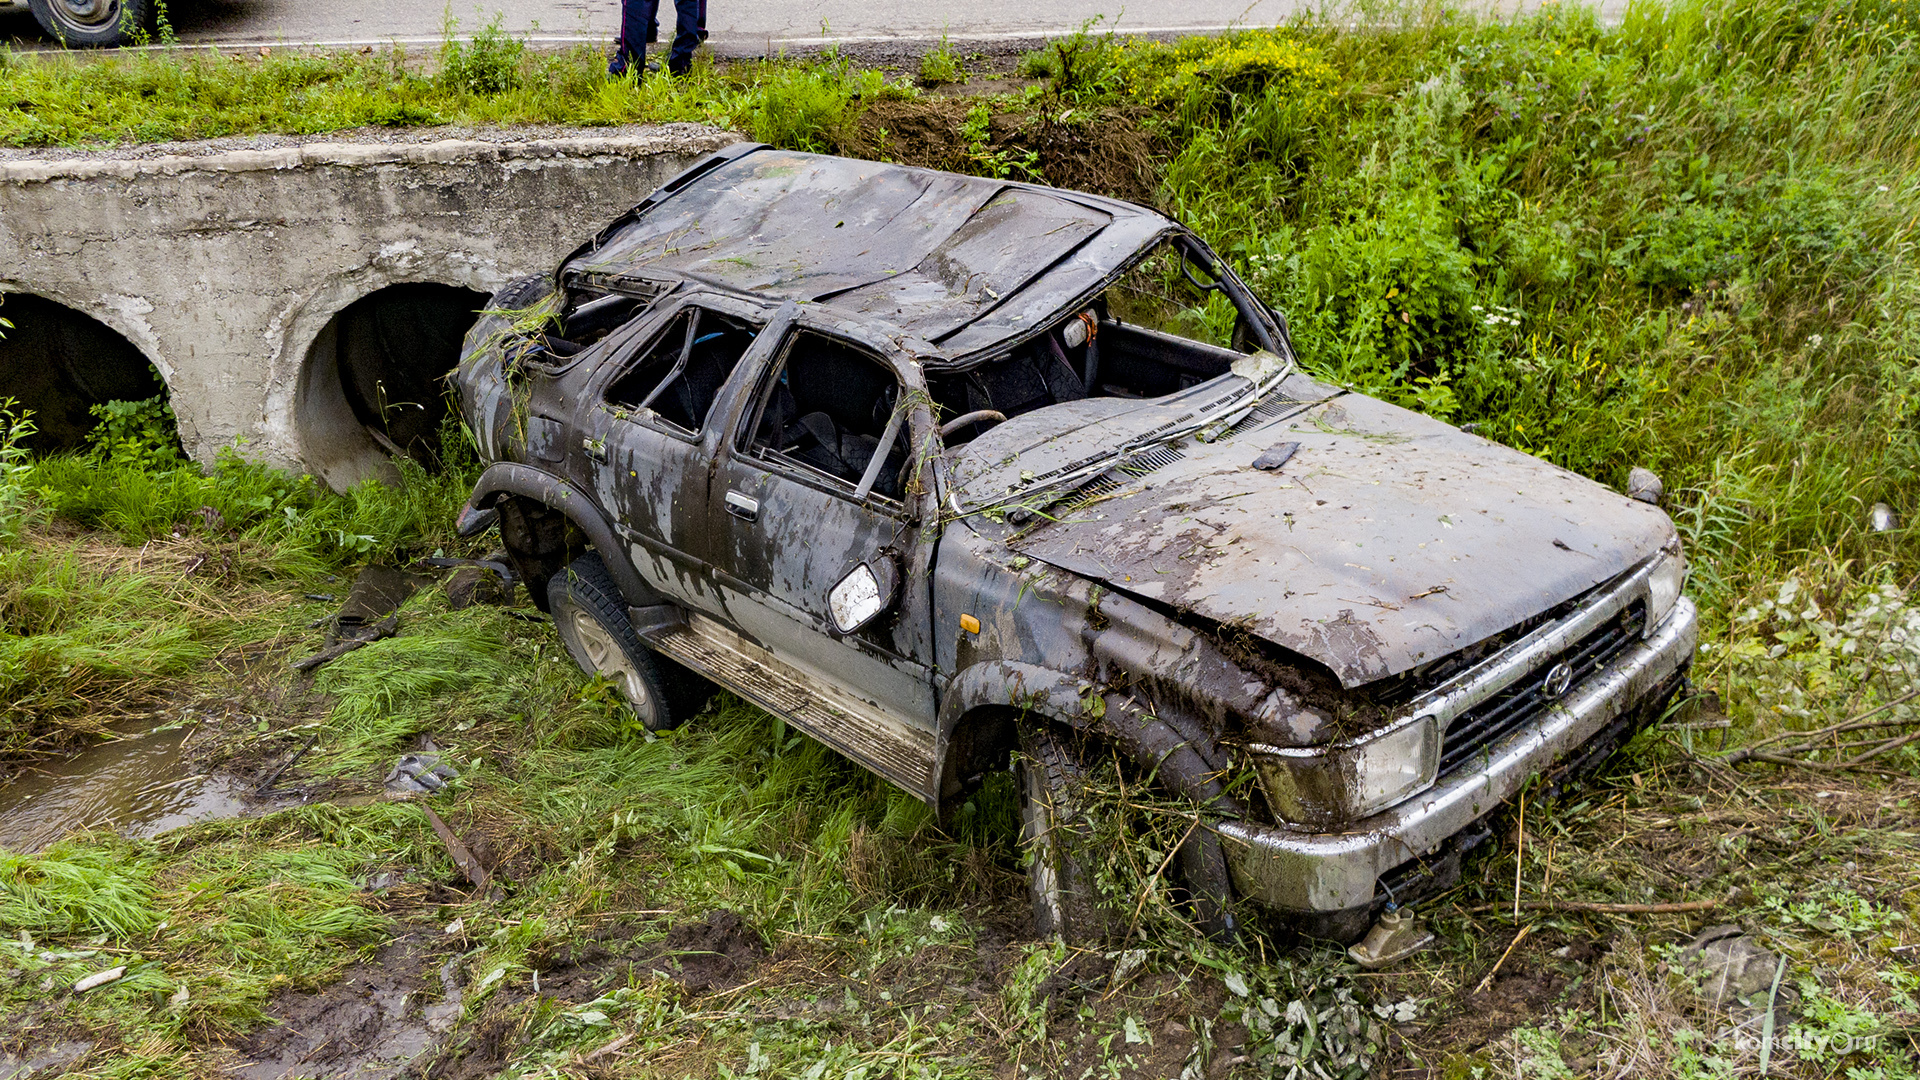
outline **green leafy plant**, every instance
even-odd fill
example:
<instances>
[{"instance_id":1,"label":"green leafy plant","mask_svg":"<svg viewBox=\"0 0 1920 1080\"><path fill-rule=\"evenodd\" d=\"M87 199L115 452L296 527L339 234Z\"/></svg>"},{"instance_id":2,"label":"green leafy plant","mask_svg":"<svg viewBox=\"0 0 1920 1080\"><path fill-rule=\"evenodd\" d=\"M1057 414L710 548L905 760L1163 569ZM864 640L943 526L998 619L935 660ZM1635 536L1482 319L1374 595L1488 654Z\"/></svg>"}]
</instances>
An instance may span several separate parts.
<instances>
[{"instance_id":1,"label":"green leafy plant","mask_svg":"<svg viewBox=\"0 0 1920 1080\"><path fill-rule=\"evenodd\" d=\"M446 87L460 92L482 96L502 94L517 88L521 82L526 43L503 30L504 13L498 12L464 44L454 38L456 24L449 11L445 18L443 43L441 47L439 81Z\"/></svg>"},{"instance_id":2,"label":"green leafy plant","mask_svg":"<svg viewBox=\"0 0 1920 1080\"><path fill-rule=\"evenodd\" d=\"M0 398L0 541L16 540L21 528L31 511L29 450L21 444L35 432L30 411L20 408L14 398Z\"/></svg>"},{"instance_id":3,"label":"green leafy plant","mask_svg":"<svg viewBox=\"0 0 1920 1080\"><path fill-rule=\"evenodd\" d=\"M967 71L964 63L957 51L953 49L944 33L937 47L924 53L920 62L918 80L921 85L929 87L963 83L967 81Z\"/></svg>"},{"instance_id":4,"label":"green leafy plant","mask_svg":"<svg viewBox=\"0 0 1920 1080\"><path fill-rule=\"evenodd\" d=\"M139 401L110 401L89 407L98 424L88 439L94 451L106 459L146 469L166 469L185 463L185 458L181 451L176 420L168 397L165 393Z\"/></svg>"}]
</instances>

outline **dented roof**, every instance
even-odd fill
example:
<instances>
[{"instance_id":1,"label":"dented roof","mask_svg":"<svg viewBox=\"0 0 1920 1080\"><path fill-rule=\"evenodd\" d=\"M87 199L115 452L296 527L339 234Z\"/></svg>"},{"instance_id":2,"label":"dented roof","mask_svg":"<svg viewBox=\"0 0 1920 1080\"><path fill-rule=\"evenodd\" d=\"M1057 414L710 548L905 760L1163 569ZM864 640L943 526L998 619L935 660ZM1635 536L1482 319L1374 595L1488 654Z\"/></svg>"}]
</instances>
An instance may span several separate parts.
<instances>
[{"instance_id":1,"label":"dented roof","mask_svg":"<svg viewBox=\"0 0 1920 1080\"><path fill-rule=\"evenodd\" d=\"M1175 224L1167 218L1130 204L1025 184L761 147L719 155L717 163L643 203L569 258L562 271L647 279L685 279L765 298L823 304L929 342L954 358L983 351L1021 335L1094 289Z\"/></svg>"}]
</instances>

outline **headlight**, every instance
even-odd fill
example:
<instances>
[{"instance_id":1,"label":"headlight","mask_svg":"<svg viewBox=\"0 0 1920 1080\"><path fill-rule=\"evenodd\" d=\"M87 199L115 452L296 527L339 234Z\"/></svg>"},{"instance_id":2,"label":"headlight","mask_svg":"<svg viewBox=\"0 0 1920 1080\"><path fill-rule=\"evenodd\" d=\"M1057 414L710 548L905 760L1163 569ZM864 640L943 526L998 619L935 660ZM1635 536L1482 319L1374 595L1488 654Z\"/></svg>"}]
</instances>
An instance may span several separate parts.
<instances>
[{"instance_id":1,"label":"headlight","mask_svg":"<svg viewBox=\"0 0 1920 1080\"><path fill-rule=\"evenodd\" d=\"M1675 606L1682 592L1688 569L1686 559L1677 537L1663 547L1657 561L1648 576L1648 610L1647 629L1649 633L1662 623Z\"/></svg>"},{"instance_id":2,"label":"headlight","mask_svg":"<svg viewBox=\"0 0 1920 1080\"><path fill-rule=\"evenodd\" d=\"M1302 825L1325 826L1345 824L1406 799L1434 784L1440 754L1441 732L1437 719L1429 715L1408 717L1379 732L1358 739L1312 748L1278 748L1255 744L1249 748L1270 804L1283 820Z\"/></svg>"}]
</instances>

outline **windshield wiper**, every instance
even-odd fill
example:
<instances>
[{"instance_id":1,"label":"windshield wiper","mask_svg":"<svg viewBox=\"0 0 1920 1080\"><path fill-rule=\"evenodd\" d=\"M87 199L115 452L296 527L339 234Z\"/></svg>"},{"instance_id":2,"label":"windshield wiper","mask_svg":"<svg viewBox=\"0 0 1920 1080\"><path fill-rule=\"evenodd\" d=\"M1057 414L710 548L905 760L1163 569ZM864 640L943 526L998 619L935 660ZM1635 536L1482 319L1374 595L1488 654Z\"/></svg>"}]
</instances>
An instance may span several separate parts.
<instances>
[{"instance_id":1,"label":"windshield wiper","mask_svg":"<svg viewBox=\"0 0 1920 1080\"><path fill-rule=\"evenodd\" d=\"M1252 412L1295 369L1294 360L1263 351L1234 362L1232 373L1253 383L1247 392L1215 401L1192 414L1145 433L1111 450L1104 450L1041 475L1023 477L1009 489L1007 497L990 505L978 507L967 513L1002 511L1035 515L1059 500L1059 496L1048 493L1075 488L1093 478L1115 470L1123 470L1135 459L1152 450L1194 435L1203 442L1213 442ZM1047 495L1041 502L1032 501L1034 495Z\"/></svg>"}]
</instances>

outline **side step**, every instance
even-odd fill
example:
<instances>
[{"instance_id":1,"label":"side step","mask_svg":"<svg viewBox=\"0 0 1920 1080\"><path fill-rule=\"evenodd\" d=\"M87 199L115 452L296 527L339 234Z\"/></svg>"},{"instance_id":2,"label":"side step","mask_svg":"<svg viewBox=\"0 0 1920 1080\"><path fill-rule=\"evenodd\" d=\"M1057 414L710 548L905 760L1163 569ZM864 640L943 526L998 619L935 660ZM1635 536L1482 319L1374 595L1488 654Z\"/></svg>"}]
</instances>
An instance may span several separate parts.
<instances>
[{"instance_id":1,"label":"side step","mask_svg":"<svg viewBox=\"0 0 1920 1080\"><path fill-rule=\"evenodd\" d=\"M646 635L648 645L776 715L921 799L931 799L934 787L934 735L885 714L869 704L805 676L756 645L697 614L690 622L664 627Z\"/></svg>"}]
</instances>

